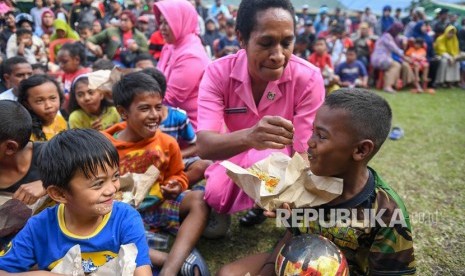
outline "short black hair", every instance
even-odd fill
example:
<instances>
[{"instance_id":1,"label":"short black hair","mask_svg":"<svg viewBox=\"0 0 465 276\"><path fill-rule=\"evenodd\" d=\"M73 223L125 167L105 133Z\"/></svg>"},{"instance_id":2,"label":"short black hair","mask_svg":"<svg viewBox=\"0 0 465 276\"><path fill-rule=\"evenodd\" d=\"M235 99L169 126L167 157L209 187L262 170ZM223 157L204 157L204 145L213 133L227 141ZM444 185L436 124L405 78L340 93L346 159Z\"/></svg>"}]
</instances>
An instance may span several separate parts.
<instances>
[{"instance_id":1,"label":"short black hair","mask_svg":"<svg viewBox=\"0 0 465 276\"><path fill-rule=\"evenodd\" d=\"M235 27L236 23L234 19L230 18L232 19L228 19L226 22L226 26L231 27Z\"/></svg>"},{"instance_id":2,"label":"short black hair","mask_svg":"<svg viewBox=\"0 0 465 276\"><path fill-rule=\"evenodd\" d=\"M115 64L110 60L101 58L94 62L92 66L92 71L105 70L112 70L115 66Z\"/></svg>"},{"instance_id":3,"label":"short black hair","mask_svg":"<svg viewBox=\"0 0 465 276\"><path fill-rule=\"evenodd\" d=\"M347 47L346 53L351 52L355 53L356 54L357 54L356 49L356 48L352 46L348 48Z\"/></svg>"},{"instance_id":4,"label":"short black hair","mask_svg":"<svg viewBox=\"0 0 465 276\"><path fill-rule=\"evenodd\" d=\"M32 133L36 136L37 140L46 141L46 137L42 129L43 122L38 115L34 113L31 109L27 108L27 101L29 96L27 91L32 88L43 84L49 82L53 83L56 87L59 95L60 107L64 101L64 96L58 83L55 79L46 74L37 74L39 75L34 75L29 78L24 80L20 82L18 89L18 102L25 106L29 112L32 118Z\"/></svg>"},{"instance_id":5,"label":"short black hair","mask_svg":"<svg viewBox=\"0 0 465 276\"><path fill-rule=\"evenodd\" d=\"M16 31L16 35L18 39L20 37L23 35L27 34L32 35L33 33L32 31L24 28L20 28Z\"/></svg>"},{"instance_id":6,"label":"short black hair","mask_svg":"<svg viewBox=\"0 0 465 276\"><path fill-rule=\"evenodd\" d=\"M357 139L368 139L374 142L374 150L370 158L376 154L386 139L391 129L392 111L387 101L383 98L375 93L365 89L355 88L344 88L335 91L326 97L324 105L332 109L342 109L348 112L354 133Z\"/></svg>"},{"instance_id":7,"label":"short black hair","mask_svg":"<svg viewBox=\"0 0 465 276\"><path fill-rule=\"evenodd\" d=\"M0 142L8 140L12 140L18 143L21 149L25 147L30 140L32 125L32 120L30 115L26 108L19 103L15 101L7 100L0 100L0 118L2 118L2 124L0 124Z\"/></svg>"},{"instance_id":8,"label":"short black hair","mask_svg":"<svg viewBox=\"0 0 465 276\"><path fill-rule=\"evenodd\" d=\"M90 30L92 30L92 25L88 22L83 22L79 24L78 27L78 32L80 32L87 29Z\"/></svg>"},{"instance_id":9,"label":"short black hair","mask_svg":"<svg viewBox=\"0 0 465 276\"><path fill-rule=\"evenodd\" d=\"M138 71L140 72L136 72L130 73L124 76L113 86L112 91L114 104L117 106L121 106L128 109L131 104L133 100L135 95L141 93L158 93L163 99L164 94L160 87L159 83L152 77L147 75L148 74Z\"/></svg>"},{"instance_id":10,"label":"short black hair","mask_svg":"<svg viewBox=\"0 0 465 276\"><path fill-rule=\"evenodd\" d=\"M157 64L157 63L153 56L148 53L141 53L137 55L134 60L134 65L141 61L148 60L150 60L153 64L155 67Z\"/></svg>"},{"instance_id":11,"label":"short black hair","mask_svg":"<svg viewBox=\"0 0 465 276\"><path fill-rule=\"evenodd\" d=\"M119 164L119 158L117 150L107 138L97 130L89 129L72 129L60 133L55 136L42 147L39 157L39 169L44 188L46 188L52 185L62 188L69 191L69 183L77 172L82 172L86 178L90 179L91 177L96 175L99 169L105 170L105 165L109 165L113 168L118 168Z\"/></svg>"},{"instance_id":12,"label":"short black hair","mask_svg":"<svg viewBox=\"0 0 465 276\"><path fill-rule=\"evenodd\" d=\"M4 82L4 78L3 75L5 74L10 75L14 69L12 68L18 64L29 64L29 63L24 57L20 56L15 56L10 58L9 58L4 61L1 67L1 78Z\"/></svg>"},{"instance_id":13,"label":"short black hair","mask_svg":"<svg viewBox=\"0 0 465 276\"><path fill-rule=\"evenodd\" d=\"M158 83L161 89L161 91L164 95L165 94L167 86L166 82L166 78L162 72L155 68L146 68L141 71L141 72L145 73L153 77Z\"/></svg>"},{"instance_id":14,"label":"short black hair","mask_svg":"<svg viewBox=\"0 0 465 276\"><path fill-rule=\"evenodd\" d=\"M415 38L414 42L415 44L419 44L423 45L424 43L424 39L422 37L418 37L416 38Z\"/></svg>"},{"instance_id":15,"label":"short black hair","mask_svg":"<svg viewBox=\"0 0 465 276\"><path fill-rule=\"evenodd\" d=\"M79 57L80 61L80 65L85 66L86 62L86 58L85 49L83 45L81 43L77 42L75 43L66 43L61 47L59 51L68 51L69 55L72 57Z\"/></svg>"},{"instance_id":16,"label":"short black hair","mask_svg":"<svg viewBox=\"0 0 465 276\"><path fill-rule=\"evenodd\" d=\"M40 63L34 63L36 64L32 64L32 68L33 70L38 69L40 69L44 71L45 72L49 71L48 70L47 65Z\"/></svg>"},{"instance_id":17,"label":"short black hair","mask_svg":"<svg viewBox=\"0 0 465 276\"><path fill-rule=\"evenodd\" d=\"M248 42L251 34L257 24L257 13L271 8L281 8L289 12L293 20L294 26L294 30L296 29L296 25L295 12L294 8L290 0L247 0L240 3L237 15L236 26L236 31L239 31L243 38L245 42Z\"/></svg>"}]
</instances>

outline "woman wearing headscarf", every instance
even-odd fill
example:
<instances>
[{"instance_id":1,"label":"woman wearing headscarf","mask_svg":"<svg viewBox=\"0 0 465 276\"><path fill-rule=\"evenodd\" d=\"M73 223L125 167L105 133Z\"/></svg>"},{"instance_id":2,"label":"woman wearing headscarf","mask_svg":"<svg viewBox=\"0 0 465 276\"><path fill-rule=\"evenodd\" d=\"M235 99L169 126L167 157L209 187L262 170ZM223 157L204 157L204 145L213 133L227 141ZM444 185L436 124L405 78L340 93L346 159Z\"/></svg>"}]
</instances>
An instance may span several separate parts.
<instances>
[{"instance_id":1,"label":"woman wearing headscarf","mask_svg":"<svg viewBox=\"0 0 465 276\"><path fill-rule=\"evenodd\" d=\"M454 26L450 25L445 29L444 33L437 38L434 44L434 49L436 53L440 58L440 62L438 70L436 74L435 85L445 85L449 86L460 81L460 63L456 59L460 53L459 42L457 36L457 30Z\"/></svg>"},{"instance_id":2,"label":"woman wearing headscarf","mask_svg":"<svg viewBox=\"0 0 465 276\"><path fill-rule=\"evenodd\" d=\"M59 39L68 39L79 40L79 36L64 20L60 19L56 19L53 23L54 29L55 29L49 41L53 41Z\"/></svg>"},{"instance_id":3,"label":"woman wearing headscarf","mask_svg":"<svg viewBox=\"0 0 465 276\"><path fill-rule=\"evenodd\" d=\"M164 101L168 105L185 110L194 128L197 129L197 98L200 81L206 68L210 61L200 39L198 32L198 16L195 9L188 1L182 0L156 2L154 6L154 13L158 22L160 31L166 43L163 48L157 67L166 77L167 81L167 88Z\"/></svg>"},{"instance_id":4,"label":"woman wearing headscarf","mask_svg":"<svg viewBox=\"0 0 465 276\"><path fill-rule=\"evenodd\" d=\"M36 26L35 31L34 33L40 38L43 34L52 35L54 31L54 27L53 25L55 17L55 16L52 10L48 8L44 8L44 11L42 12L41 19L41 24L40 26Z\"/></svg>"},{"instance_id":5,"label":"woman wearing headscarf","mask_svg":"<svg viewBox=\"0 0 465 276\"><path fill-rule=\"evenodd\" d=\"M405 57L403 50L398 47L395 40L400 33L401 33L403 29L403 24L396 22L377 40L375 45L374 50L371 56L371 63L374 68L384 71L384 81L383 90L390 93L394 93L395 91L393 87L397 82L399 78L402 67L401 63L393 59L393 54L397 55L400 59L404 60L408 60L408 57Z\"/></svg>"}]
</instances>

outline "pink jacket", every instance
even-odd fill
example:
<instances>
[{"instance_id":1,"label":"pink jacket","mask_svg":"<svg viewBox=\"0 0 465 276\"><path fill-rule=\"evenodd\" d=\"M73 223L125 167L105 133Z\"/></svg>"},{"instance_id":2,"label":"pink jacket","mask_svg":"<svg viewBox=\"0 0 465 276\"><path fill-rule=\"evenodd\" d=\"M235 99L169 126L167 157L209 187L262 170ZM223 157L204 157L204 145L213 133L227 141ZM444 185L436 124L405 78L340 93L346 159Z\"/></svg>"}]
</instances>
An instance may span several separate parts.
<instances>
[{"instance_id":1,"label":"pink jacket","mask_svg":"<svg viewBox=\"0 0 465 276\"><path fill-rule=\"evenodd\" d=\"M210 61L198 35L198 16L194 8L188 1L182 0L171 0L169 1L161 1L154 4L154 13L158 19L161 13L166 19L176 39L175 44L165 44L162 50L160 59L158 63L157 67L165 76L167 80L167 89L164 101L167 105L180 108L186 111L189 118L194 128L197 129L197 100L199 84L205 70Z\"/></svg>"}]
</instances>

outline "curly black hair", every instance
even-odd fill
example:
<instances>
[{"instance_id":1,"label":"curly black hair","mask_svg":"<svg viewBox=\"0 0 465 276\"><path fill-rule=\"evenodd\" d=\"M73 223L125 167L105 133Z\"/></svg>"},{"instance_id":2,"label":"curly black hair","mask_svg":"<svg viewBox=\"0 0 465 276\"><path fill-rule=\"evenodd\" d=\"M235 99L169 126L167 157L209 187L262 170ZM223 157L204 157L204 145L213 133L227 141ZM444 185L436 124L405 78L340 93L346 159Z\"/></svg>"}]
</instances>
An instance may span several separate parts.
<instances>
[{"instance_id":1,"label":"curly black hair","mask_svg":"<svg viewBox=\"0 0 465 276\"><path fill-rule=\"evenodd\" d=\"M288 11L293 19L294 29L296 25L295 12L294 8L290 0L247 0L240 3L237 15L236 26L236 31L240 32L245 42L248 42L252 31L257 24L257 20L256 16L258 12L266 10L270 8L281 8Z\"/></svg>"},{"instance_id":2,"label":"curly black hair","mask_svg":"<svg viewBox=\"0 0 465 276\"><path fill-rule=\"evenodd\" d=\"M81 43L77 42L73 43L65 43L60 49L60 51L68 51L69 55L72 57L79 57L80 61L80 65L85 66L87 62L86 59L85 48Z\"/></svg>"}]
</instances>

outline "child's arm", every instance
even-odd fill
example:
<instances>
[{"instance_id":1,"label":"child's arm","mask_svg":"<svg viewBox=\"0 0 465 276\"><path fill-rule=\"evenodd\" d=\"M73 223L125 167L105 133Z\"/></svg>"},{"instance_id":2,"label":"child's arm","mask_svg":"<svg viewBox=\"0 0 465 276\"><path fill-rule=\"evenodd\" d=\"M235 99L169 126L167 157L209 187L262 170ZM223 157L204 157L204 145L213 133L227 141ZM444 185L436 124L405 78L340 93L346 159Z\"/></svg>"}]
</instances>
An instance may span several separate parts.
<instances>
[{"instance_id":1,"label":"child's arm","mask_svg":"<svg viewBox=\"0 0 465 276\"><path fill-rule=\"evenodd\" d=\"M198 151L196 143L194 143L185 148L181 150L181 154L183 158L186 158L196 156L198 155Z\"/></svg>"},{"instance_id":2,"label":"child's arm","mask_svg":"<svg viewBox=\"0 0 465 276\"><path fill-rule=\"evenodd\" d=\"M180 148L176 142L168 144L169 150L169 163L167 171L165 173L165 177L161 186L164 196L168 194L168 197L176 197L183 191L187 189L188 185L187 177L184 171L184 165L182 159Z\"/></svg>"},{"instance_id":3,"label":"child's arm","mask_svg":"<svg viewBox=\"0 0 465 276\"><path fill-rule=\"evenodd\" d=\"M144 265L146 266L141 266L136 268L134 272L134 276L152 276L152 271L150 266L148 265Z\"/></svg>"},{"instance_id":4,"label":"child's arm","mask_svg":"<svg viewBox=\"0 0 465 276\"><path fill-rule=\"evenodd\" d=\"M272 253L268 258L260 271L259 275L274 275L275 273L275 265L276 259L279 253L279 252L286 242L287 242L292 238L292 234L288 229L283 237L274 248Z\"/></svg>"},{"instance_id":5,"label":"child's arm","mask_svg":"<svg viewBox=\"0 0 465 276\"><path fill-rule=\"evenodd\" d=\"M17 191L13 194L13 198L21 201L27 205L29 205L33 204L40 198L46 194L46 190L43 187L42 182L43 181L40 180L36 181L25 184L20 185L20 186Z\"/></svg>"}]
</instances>

